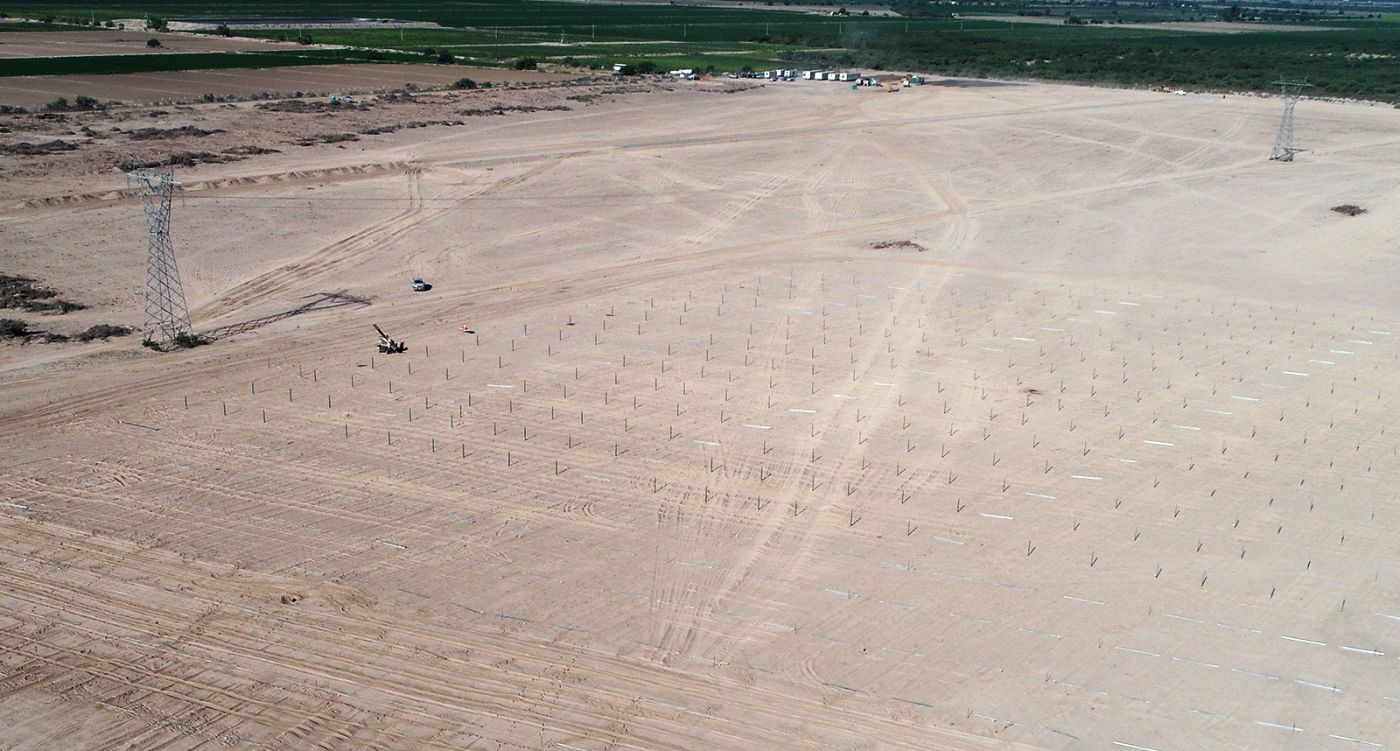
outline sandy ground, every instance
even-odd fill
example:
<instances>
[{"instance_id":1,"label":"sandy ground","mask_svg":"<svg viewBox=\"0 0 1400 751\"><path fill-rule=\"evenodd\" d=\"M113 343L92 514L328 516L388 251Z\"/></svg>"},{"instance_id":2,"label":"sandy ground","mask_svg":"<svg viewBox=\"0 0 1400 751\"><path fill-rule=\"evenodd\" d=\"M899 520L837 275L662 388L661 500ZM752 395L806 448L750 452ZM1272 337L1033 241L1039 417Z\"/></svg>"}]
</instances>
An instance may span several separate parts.
<instances>
[{"instance_id":1,"label":"sandy ground","mask_svg":"<svg viewBox=\"0 0 1400 751\"><path fill-rule=\"evenodd\" d=\"M224 37L209 35L181 34L129 29L122 30L65 31L61 32L19 32L0 34L0 57L59 57L93 55L136 54L155 54L230 51L268 51L295 48L294 44L247 38ZM162 44L157 48L146 47L150 38L158 38Z\"/></svg>"},{"instance_id":2,"label":"sandy ground","mask_svg":"<svg viewBox=\"0 0 1400 751\"><path fill-rule=\"evenodd\" d=\"M564 109L478 118L181 171L192 190L176 205L172 231L197 329L222 337L212 346L161 356L124 341L0 347L0 566L0 745L13 749L127 747L642 749L734 748L1093 749L1386 748L1400 738L1400 580L1396 366L1400 140L1395 109L1306 102L1297 107L1300 156L1290 165L1266 160L1281 106L1264 98L1187 97L1057 86L925 87L892 94L799 84L720 94L703 83L670 91L618 92ZM146 224L116 173L81 173L58 157L50 192L80 199L9 205L0 214L0 270L39 277L108 319L139 321ZM411 344L405 355L375 355L372 322ZM1344 202L1369 209L1355 218L1328 210ZM292 116L268 112L270 134ZM413 273L436 285L412 294Z\"/></svg>"},{"instance_id":3,"label":"sandy ground","mask_svg":"<svg viewBox=\"0 0 1400 751\"><path fill-rule=\"evenodd\" d=\"M218 96L250 96L265 92L288 94L295 92L354 93L400 88L409 83L422 87L442 87L466 76L480 82L547 82L574 78L577 74L431 64L366 64L346 65L299 66L256 70L198 70L128 74L9 77L0 78L0 103L30 108L40 106L60 97L71 99L78 95L94 96L104 101L159 104L196 100L209 92Z\"/></svg>"}]
</instances>

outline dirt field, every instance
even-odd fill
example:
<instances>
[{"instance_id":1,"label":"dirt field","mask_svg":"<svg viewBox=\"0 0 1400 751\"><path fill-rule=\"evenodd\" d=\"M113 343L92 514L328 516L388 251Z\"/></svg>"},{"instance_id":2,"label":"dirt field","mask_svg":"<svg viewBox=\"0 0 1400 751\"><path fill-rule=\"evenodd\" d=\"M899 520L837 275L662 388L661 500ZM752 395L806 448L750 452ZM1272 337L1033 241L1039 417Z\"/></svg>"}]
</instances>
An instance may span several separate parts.
<instances>
[{"instance_id":1,"label":"dirt field","mask_svg":"<svg viewBox=\"0 0 1400 751\"><path fill-rule=\"evenodd\" d=\"M1400 111L1359 105L1299 103L1297 162L1267 161L1281 103L1258 97L1192 97L1056 86L923 87L892 94L799 83L725 93L706 83L645 90L521 92L533 104L556 95L571 108L508 113L290 149L290 131L316 132L332 115L209 106L158 116L160 127L221 128L279 152L185 170L171 230L196 327L218 341L185 353L155 354L125 340L0 346L0 567L0 745L8 748L1007 749L1386 749L1400 739L1400 535L1397 360ZM93 307L77 320L140 323L146 222L103 144L12 161L0 217L0 272L32 276ZM462 97L404 104L449 120L473 105ZM404 355L375 354L373 322L411 345ZM406 117L388 103L359 114L363 125ZM1347 202L1368 210L1351 218L1329 209ZM410 293L414 273L435 287ZM9 127L60 127L16 118ZM25 317L58 329L66 318Z\"/></svg>"},{"instance_id":2,"label":"dirt field","mask_svg":"<svg viewBox=\"0 0 1400 751\"><path fill-rule=\"evenodd\" d=\"M266 51L295 48L292 43L280 43L257 39L188 34L166 33L128 27L128 30L109 30L11 33L0 34L0 57L58 57L92 55L181 53L227 51ZM147 47L147 40L158 37L162 47L154 48Z\"/></svg>"},{"instance_id":3,"label":"dirt field","mask_svg":"<svg viewBox=\"0 0 1400 751\"><path fill-rule=\"evenodd\" d=\"M218 96L250 96L265 92L288 94L295 92L358 93L403 87L407 82L422 87L441 87L466 76L481 82L547 82L573 78L574 74L430 64L364 65L303 66L265 69L198 70L132 74L37 76L0 78L0 104L34 108L60 97L73 98L78 95L94 96L104 101L157 104L196 100L209 92Z\"/></svg>"}]
</instances>

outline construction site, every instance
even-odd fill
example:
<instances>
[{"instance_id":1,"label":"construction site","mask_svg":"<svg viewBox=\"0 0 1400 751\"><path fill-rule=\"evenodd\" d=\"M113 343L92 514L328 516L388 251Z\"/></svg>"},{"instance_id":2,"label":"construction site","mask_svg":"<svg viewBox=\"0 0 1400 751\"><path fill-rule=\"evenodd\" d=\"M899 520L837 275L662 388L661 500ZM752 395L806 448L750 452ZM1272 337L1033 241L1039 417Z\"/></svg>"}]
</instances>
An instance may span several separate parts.
<instances>
[{"instance_id":1,"label":"construction site","mask_svg":"<svg viewBox=\"0 0 1400 751\"><path fill-rule=\"evenodd\" d=\"M122 323L134 333L86 342L15 336L0 351L0 748L665 749L1376 749L1400 747L1400 429L1388 423L1400 407L1399 110L1308 99L1301 82L1280 81L1283 98L936 80L891 94L799 81L765 85L721 79L527 88L375 100L334 116L321 107L219 104L90 113L61 127L173 129L160 148L240 157L153 168L154 153L114 167L109 145L6 159L0 201L0 269L85 306L63 314L0 311L37 333ZM307 136L352 121L358 139Z\"/></svg>"}]
</instances>

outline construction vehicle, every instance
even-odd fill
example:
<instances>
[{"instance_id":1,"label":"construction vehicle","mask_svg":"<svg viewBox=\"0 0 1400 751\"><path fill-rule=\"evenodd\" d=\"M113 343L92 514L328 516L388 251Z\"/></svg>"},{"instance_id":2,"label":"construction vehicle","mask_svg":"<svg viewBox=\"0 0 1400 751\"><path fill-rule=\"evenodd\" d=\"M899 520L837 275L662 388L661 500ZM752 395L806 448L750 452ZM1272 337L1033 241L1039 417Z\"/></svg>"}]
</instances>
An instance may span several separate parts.
<instances>
[{"instance_id":1,"label":"construction vehicle","mask_svg":"<svg viewBox=\"0 0 1400 751\"><path fill-rule=\"evenodd\" d=\"M380 337L378 345L378 352L384 354L402 353L406 351L407 347L406 342L396 341L385 333L377 324L372 324Z\"/></svg>"}]
</instances>

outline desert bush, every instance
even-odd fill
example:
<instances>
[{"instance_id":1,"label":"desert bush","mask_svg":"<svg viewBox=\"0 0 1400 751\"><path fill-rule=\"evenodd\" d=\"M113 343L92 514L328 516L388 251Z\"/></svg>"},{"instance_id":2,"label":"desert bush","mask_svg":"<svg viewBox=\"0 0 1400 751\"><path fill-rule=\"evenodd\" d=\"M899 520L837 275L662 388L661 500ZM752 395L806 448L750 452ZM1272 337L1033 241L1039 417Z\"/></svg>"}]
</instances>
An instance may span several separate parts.
<instances>
[{"instance_id":1,"label":"desert bush","mask_svg":"<svg viewBox=\"0 0 1400 751\"><path fill-rule=\"evenodd\" d=\"M535 70L538 66L538 62L535 58L529 57L523 57L516 60L513 67L517 70Z\"/></svg>"},{"instance_id":2,"label":"desert bush","mask_svg":"<svg viewBox=\"0 0 1400 751\"><path fill-rule=\"evenodd\" d=\"M83 331L77 335L77 339L84 342L112 337L126 336L132 333L133 329L125 326L109 324L96 324Z\"/></svg>"},{"instance_id":3,"label":"desert bush","mask_svg":"<svg viewBox=\"0 0 1400 751\"><path fill-rule=\"evenodd\" d=\"M451 86L451 88L461 90L471 90L477 88L477 83L471 78L464 77L454 82Z\"/></svg>"},{"instance_id":4,"label":"desert bush","mask_svg":"<svg viewBox=\"0 0 1400 751\"><path fill-rule=\"evenodd\" d=\"M209 343L207 339L191 332L181 332L174 337L172 341L175 346L179 348L192 348Z\"/></svg>"},{"instance_id":5,"label":"desert bush","mask_svg":"<svg viewBox=\"0 0 1400 751\"><path fill-rule=\"evenodd\" d=\"M32 333L28 327L28 324L22 320L9 318L0 318L0 339L24 338Z\"/></svg>"}]
</instances>

